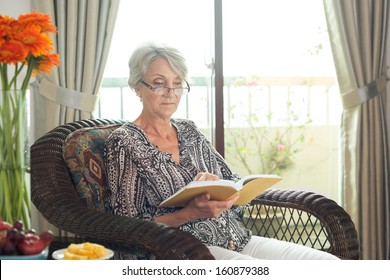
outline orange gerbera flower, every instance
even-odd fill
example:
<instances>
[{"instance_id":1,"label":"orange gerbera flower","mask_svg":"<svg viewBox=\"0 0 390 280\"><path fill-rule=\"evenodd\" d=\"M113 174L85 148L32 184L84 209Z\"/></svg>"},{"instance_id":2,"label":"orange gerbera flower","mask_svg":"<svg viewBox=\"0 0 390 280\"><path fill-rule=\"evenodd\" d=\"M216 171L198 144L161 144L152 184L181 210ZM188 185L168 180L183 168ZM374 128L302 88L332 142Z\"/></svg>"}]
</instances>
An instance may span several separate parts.
<instances>
[{"instance_id":1,"label":"orange gerbera flower","mask_svg":"<svg viewBox=\"0 0 390 280\"><path fill-rule=\"evenodd\" d=\"M12 25L17 21L13 18L8 16L4 16L0 15L0 30L4 29L3 28L7 29L11 29Z\"/></svg>"},{"instance_id":2,"label":"orange gerbera flower","mask_svg":"<svg viewBox=\"0 0 390 280\"><path fill-rule=\"evenodd\" d=\"M11 35L13 30L12 26L15 21L14 19L7 16L0 16L0 46L7 38L12 37Z\"/></svg>"},{"instance_id":3,"label":"orange gerbera flower","mask_svg":"<svg viewBox=\"0 0 390 280\"><path fill-rule=\"evenodd\" d=\"M33 12L28 14L22 15L16 20L8 16L0 16L0 89L7 90L12 87L18 89L17 79L19 75L25 75L21 87L23 89L27 89L29 85L30 77L37 74L50 73L52 66L59 66L59 54L49 54L54 49L52 40L49 34L57 32L55 25L51 21L49 15ZM14 74L8 81L8 69L7 64L11 64L15 65ZM27 67L26 71L22 71L23 67Z\"/></svg>"},{"instance_id":4,"label":"orange gerbera flower","mask_svg":"<svg viewBox=\"0 0 390 280\"><path fill-rule=\"evenodd\" d=\"M0 63L11 64L15 64L20 62L24 62L27 55L27 51L22 43L18 41L14 40L7 40L9 41L4 41L0 46Z\"/></svg>"},{"instance_id":5,"label":"orange gerbera flower","mask_svg":"<svg viewBox=\"0 0 390 280\"><path fill-rule=\"evenodd\" d=\"M31 26L26 28L16 35L15 38L22 42L28 50L32 55L37 57L45 54L52 50L53 50L52 41L48 34L40 32L40 28L37 26Z\"/></svg>"},{"instance_id":6,"label":"orange gerbera flower","mask_svg":"<svg viewBox=\"0 0 390 280\"><path fill-rule=\"evenodd\" d=\"M58 54L48 54L42 56L37 59L36 64L37 65L33 72L33 76L37 75L42 75L43 73L50 74L53 66L59 66L60 64L60 58Z\"/></svg>"},{"instance_id":7,"label":"orange gerbera flower","mask_svg":"<svg viewBox=\"0 0 390 280\"><path fill-rule=\"evenodd\" d=\"M24 28L32 26L36 26L40 27L40 32L56 33L57 29L55 25L51 22L51 18L49 15L35 12L33 12L28 14L22 15L20 15L17 22L18 22L18 27Z\"/></svg>"}]
</instances>

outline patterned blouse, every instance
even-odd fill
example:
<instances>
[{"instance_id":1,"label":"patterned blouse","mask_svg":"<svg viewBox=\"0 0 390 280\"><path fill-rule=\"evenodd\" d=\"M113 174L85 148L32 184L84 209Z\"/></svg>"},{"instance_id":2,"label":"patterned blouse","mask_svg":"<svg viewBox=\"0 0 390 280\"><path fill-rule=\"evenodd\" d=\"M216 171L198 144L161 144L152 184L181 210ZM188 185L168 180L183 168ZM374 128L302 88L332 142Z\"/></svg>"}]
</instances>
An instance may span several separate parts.
<instances>
[{"instance_id":1,"label":"patterned blouse","mask_svg":"<svg viewBox=\"0 0 390 280\"><path fill-rule=\"evenodd\" d=\"M224 179L236 181L240 178L232 172L225 161L191 120L171 119L171 123L177 129L179 146L179 163L173 160L171 155L160 151L156 146L152 144L143 130L138 126L130 122L125 124L113 132L106 141L104 155L107 173L108 182L111 193L111 206L115 214L149 220L154 220L155 217L179 210L179 207L157 207L160 203L190 182L200 172L208 172L216 175ZM191 221L184 224L179 227L183 231L188 232L205 244L229 248L229 241L234 241L235 251L241 251L250 239L251 233L241 222L245 208L235 206L226 211L218 218L204 218Z\"/></svg>"}]
</instances>

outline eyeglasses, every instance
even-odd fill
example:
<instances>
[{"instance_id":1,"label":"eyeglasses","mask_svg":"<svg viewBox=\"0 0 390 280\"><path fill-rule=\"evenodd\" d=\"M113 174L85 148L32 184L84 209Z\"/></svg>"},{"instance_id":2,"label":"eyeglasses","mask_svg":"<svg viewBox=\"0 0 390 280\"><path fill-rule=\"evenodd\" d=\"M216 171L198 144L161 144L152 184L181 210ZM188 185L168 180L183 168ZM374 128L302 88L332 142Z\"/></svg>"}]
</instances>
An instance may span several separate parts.
<instances>
[{"instance_id":1,"label":"eyeglasses","mask_svg":"<svg viewBox=\"0 0 390 280\"><path fill-rule=\"evenodd\" d=\"M187 81L185 81L187 87L183 87L171 88L163 86L152 87L152 86L147 83L143 81L141 81L142 83L143 84L151 90L158 95L162 95L167 94L172 90L175 95L179 96L187 94L189 91L190 93L190 87Z\"/></svg>"}]
</instances>

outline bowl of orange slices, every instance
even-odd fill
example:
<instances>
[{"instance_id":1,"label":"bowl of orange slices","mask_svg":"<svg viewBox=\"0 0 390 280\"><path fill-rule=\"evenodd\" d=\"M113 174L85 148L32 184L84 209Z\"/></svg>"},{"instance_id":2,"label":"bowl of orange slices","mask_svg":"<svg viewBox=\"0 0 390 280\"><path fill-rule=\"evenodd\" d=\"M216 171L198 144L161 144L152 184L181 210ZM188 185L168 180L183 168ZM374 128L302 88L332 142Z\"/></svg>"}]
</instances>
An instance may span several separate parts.
<instances>
[{"instance_id":1,"label":"bowl of orange slices","mask_svg":"<svg viewBox=\"0 0 390 280\"><path fill-rule=\"evenodd\" d=\"M66 248L55 251L52 255L53 259L62 260L101 260L112 259L114 252L100 244L89 242L85 242L83 243L72 243Z\"/></svg>"}]
</instances>

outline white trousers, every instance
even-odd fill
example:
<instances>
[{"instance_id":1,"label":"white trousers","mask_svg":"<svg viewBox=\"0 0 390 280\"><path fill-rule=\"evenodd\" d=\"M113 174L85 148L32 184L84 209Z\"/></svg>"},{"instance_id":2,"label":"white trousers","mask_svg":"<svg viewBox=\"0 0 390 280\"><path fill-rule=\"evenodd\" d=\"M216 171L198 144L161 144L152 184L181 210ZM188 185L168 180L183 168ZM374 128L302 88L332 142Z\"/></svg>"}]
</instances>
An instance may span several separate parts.
<instances>
[{"instance_id":1,"label":"white trousers","mask_svg":"<svg viewBox=\"0 0 390 280\"><path fill-rule=\"evenodd\" d=\"M274 260L338 260L339 258L329 253L324 252L301 245L289 242L277 240L277 239L266 238L258 236L252 236L251 239L241 252L236 252L216 246L208 246L211 253L217 260L249 260L253 259Z\"/></svg>"}]
</instances>

